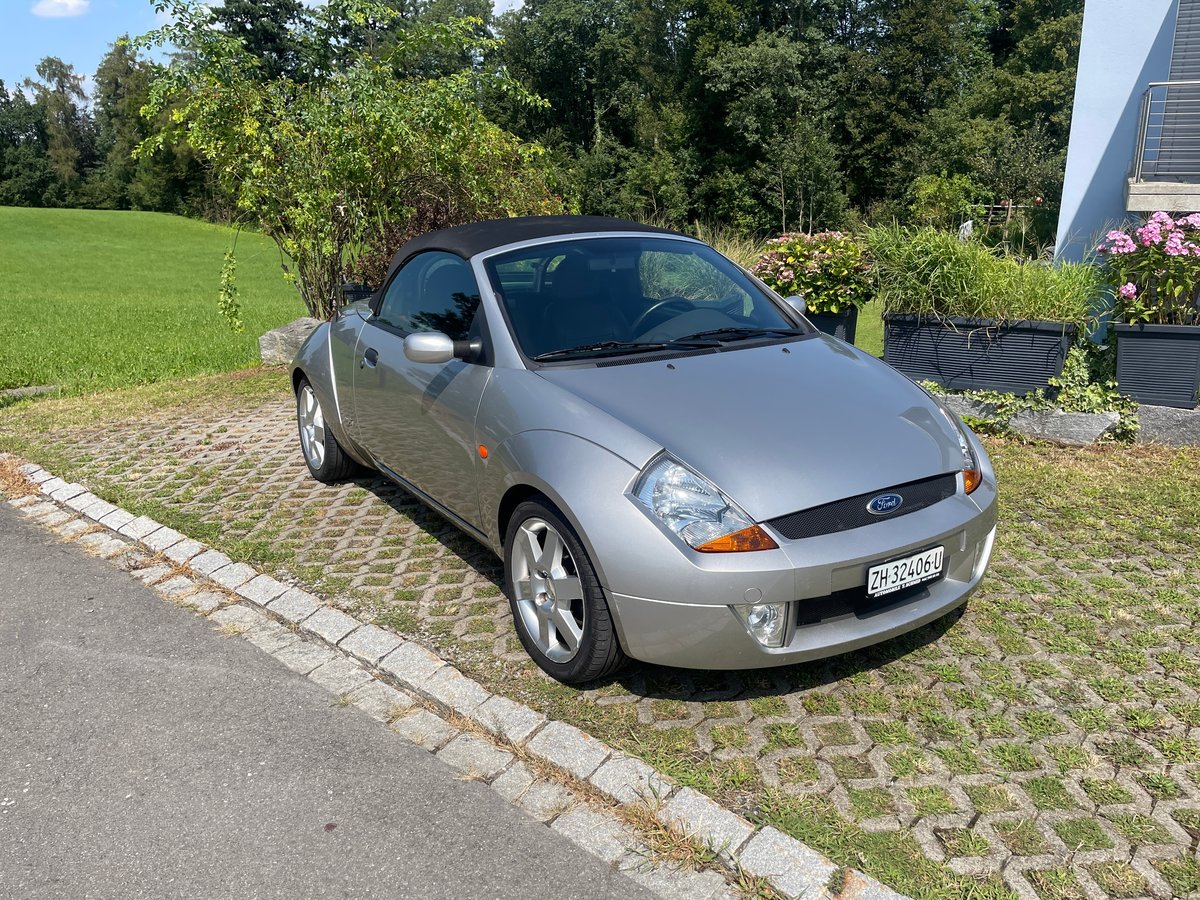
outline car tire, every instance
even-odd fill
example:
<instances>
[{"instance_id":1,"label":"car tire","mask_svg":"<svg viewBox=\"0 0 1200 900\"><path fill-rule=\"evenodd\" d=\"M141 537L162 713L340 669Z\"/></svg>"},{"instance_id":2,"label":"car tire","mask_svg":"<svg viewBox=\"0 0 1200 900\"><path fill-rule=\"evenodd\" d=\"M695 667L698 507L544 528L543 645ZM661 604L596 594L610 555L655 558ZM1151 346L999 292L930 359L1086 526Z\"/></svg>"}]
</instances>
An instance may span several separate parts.
<instances>
[{"instance_id":1,"label":"car tire","mask_svg":"<svg viewBox=\"0 0 1200 900\"><path fill-rule=\"evenodd\" d=\"M308 380L302 377L297 386L296 393L297 423L303 457L310 473L317 480L324 483L332 483L346 480L360 468L342 449L331 429L327 428L319 399Z\"/></svg>"},{"instance_id":2,"label":"car tire","mask_svg":"<svg viewBox=\"0 0 1200 900\"><path fill-rule=\"evenodd\" d=\"M585 548L572 527L549 501L529 500L521 503L509 518L504 545L505 585L518 637L533 661L553 678L570 685L611 675L629 661L621 649L605 596Z\"/></svg>"}]
</instances>

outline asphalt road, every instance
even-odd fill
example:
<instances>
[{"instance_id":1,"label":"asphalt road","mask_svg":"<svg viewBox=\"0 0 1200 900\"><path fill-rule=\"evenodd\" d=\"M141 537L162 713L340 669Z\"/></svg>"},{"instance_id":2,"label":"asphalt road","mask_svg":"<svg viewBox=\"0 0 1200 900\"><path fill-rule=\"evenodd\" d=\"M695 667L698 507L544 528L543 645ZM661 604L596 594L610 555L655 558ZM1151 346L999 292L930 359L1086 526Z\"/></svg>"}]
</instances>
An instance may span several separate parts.
<instances>
[{"instance_id":1,"label":"asphalt road","mask_svg":"<svg viewBox=\"0 0 1200 900\"><path fill-rule=\"evenodd\" d=\"M111 565L65 544L0 502L0 897L221 897L606 898L652 895L503 801L483 784L461 781L453 770L302 677L295 675L244 640L220 636L206 621L172 606Z\"/></svg>"}]
</instances>

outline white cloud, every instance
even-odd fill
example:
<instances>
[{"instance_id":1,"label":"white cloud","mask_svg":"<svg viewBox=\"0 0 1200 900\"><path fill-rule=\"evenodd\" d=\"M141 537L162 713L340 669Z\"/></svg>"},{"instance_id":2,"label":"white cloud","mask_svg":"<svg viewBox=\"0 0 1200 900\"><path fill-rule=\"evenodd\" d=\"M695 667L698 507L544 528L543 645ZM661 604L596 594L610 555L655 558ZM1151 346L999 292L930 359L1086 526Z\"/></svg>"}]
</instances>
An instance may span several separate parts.
<instances>
[{"instance_id":1,"label":"white cloud","mask_svg":"<svg viewBox=\"0 0 1200 900\"><path fill-rule=\"evenodd\" d=\"M90 4L90 0L38 0L31 10L34 15L53 18L80 16L87 12Z\"/></svg>"}]
</instances>

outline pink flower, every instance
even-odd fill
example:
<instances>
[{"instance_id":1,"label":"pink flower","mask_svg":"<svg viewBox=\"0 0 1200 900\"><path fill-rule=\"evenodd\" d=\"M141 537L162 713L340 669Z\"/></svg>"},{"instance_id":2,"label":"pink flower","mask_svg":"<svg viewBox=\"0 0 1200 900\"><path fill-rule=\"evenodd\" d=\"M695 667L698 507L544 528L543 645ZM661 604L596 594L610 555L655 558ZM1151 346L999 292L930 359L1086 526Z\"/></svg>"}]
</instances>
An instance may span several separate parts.
<instances>
[{"instance_id":1,"label":"pink flower","mask_svg":"<svg viewBox=\"0 0 1200 900\"><path fill-rule=\"evenodd\" d=\"M1165 226L1169 229L1174 227L1175 223L1174 219L1168 214L1162 211L1158 211L1151 216L1149 222L1161 226Z\"/></svg>"},{"instance_id":2,"label":"pink flower","mask_svg":"<svg viewBox=\"0 0 1200 900\"><path fill-rule=\"evenodd\" d=\"M1184 246L1183 232L1177 230L1171 232L1168 237L1164 246L1165 253L1172 256L1184 255L1187 252Z\"/></svg>"},{"instance_id":3,"label":"pink flower","mask_svg":"<svg viewBox=\"0 0 1200 900\"><path fill-rule=\"evenodd\" d=\"M1175 224L1179 227L1183 227L1187 226L1193 228L1200 228L1200 213L1193 213L1176 220Z\"/></svg>"},{"instance_id":4,"label":"pink flower","mask_svg":"<svg viewBox=\"0 0 1200 900\"><path fill-rule=\"evenodd\" d=\"M1131 299L1135 297L1137 293L1137 289L1135 284L1130 282L1121 286L1118 290L1120 296L1126 299Z\"/></svg>"},{"instance_id":5,"label":"pink flower","mask_svg":"<svg viewBox=\"0 0 1200 900\"><path fill-rule=\"evenodd\" d=\"M1148 247L1154 244L1160 243L1163 239L1161 228L1158 223L1151 221L1151 222L1135 231L1142 245Z\"/></svg>"},{"instance_id":6,"label":"pink flower","mask_svg":"<svg viewBox=\"0 0 1200 900\"><path fill-rule=\"evenodd\" d=\"M1136 250L1136 245L1133 239L1127 234L1122 231L1116 230L1112 230L1107 233L1106 238L1107 244L1101 245L1104 251L1119 255L1131 253Z\"/></svg>"}]
</instances>

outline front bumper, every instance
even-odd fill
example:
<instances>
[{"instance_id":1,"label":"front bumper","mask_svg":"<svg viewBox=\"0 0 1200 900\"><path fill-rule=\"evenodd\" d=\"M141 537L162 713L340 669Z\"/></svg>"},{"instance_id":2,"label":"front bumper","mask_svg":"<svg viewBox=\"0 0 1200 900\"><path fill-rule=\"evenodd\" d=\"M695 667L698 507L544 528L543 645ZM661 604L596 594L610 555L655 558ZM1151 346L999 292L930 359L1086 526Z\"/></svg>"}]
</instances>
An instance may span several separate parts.
<instances>
[{"instance_id":1,"label":"front bumper","mask_svg":"<svg viewBox=\"0 0 1200 900\"><path fill-rule=\"evenodd\" d=\"M970 496L960 493L919 512L853 530L790 542L780 540L780 550L761 553L772 564L759 571L722 572L719 594L742 603L761 594L761 602L790 602L789 619L782 648L768 648L758 644L728 604L690 590L653 599L609 590L608 597L625 653L642 661L685 668L744 669L793 664L855 650L910 631L938 618L962 604L980 583L990 558L996 523L996 484L989 478ZM903 592L868 609L849 600L841 610L830 599L865 596L866 569L872 564L940 544L946 548L944 578L930 584ZM736 554L739 564L760 554ZM822 618L820 611L828 608L833 614Z\"/></svg>"}]
</instances>

